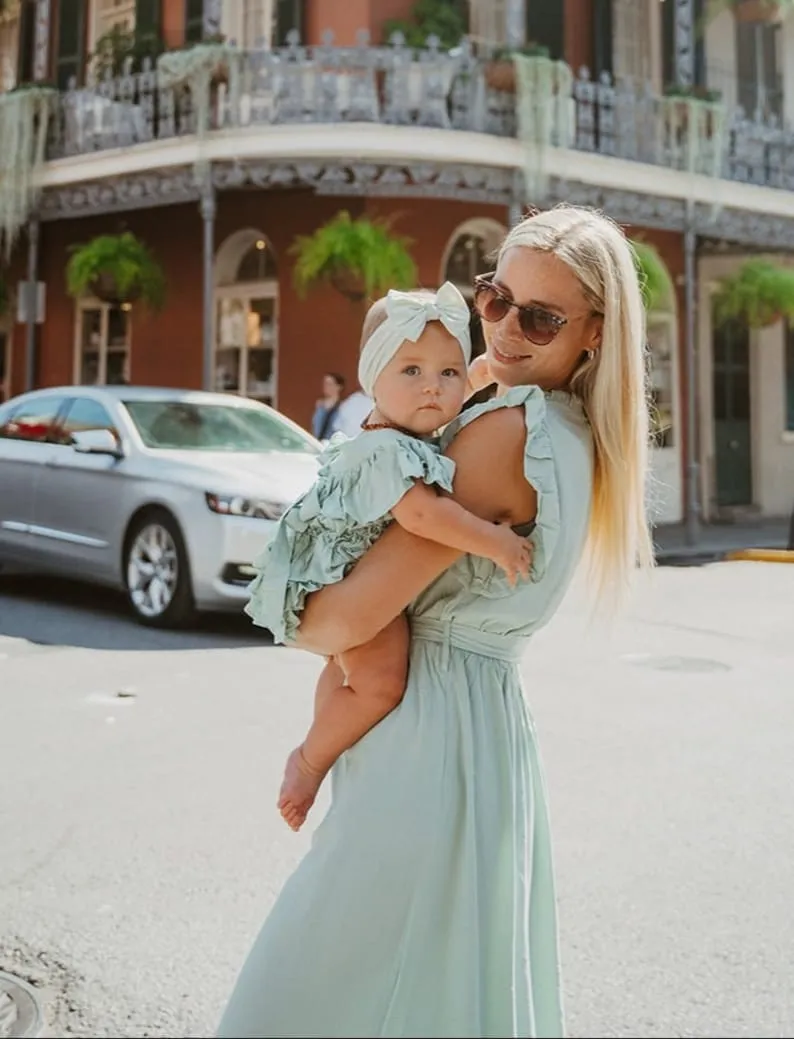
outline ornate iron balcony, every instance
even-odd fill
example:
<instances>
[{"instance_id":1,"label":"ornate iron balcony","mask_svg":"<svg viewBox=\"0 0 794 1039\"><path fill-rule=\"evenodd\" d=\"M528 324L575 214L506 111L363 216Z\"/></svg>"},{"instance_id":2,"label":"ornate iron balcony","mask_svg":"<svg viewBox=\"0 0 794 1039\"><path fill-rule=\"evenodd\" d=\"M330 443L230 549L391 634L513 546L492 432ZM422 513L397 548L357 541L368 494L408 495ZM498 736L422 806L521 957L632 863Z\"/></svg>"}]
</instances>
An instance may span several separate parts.
<instances>
[{"instance_id":1,"label":"ornate iron balcony","mask_svg":"<svg viewBox=\"0 0 794 1039\"><path fill-rule=\"evenodd\" d=\"M73 86L59 95L47 151L48 160L83 155L181 136L278 125L365 123L473 132L505 138L519 136L515 93L498 88L494 59L474 54L467 43L456 51L444 52L432 38L424 50L408 49L398 34L388 46L370 46L364 33L356 47L335 47L330 33L322 46L303 47L295 37L282 49L232 50L229 57L205 83L200 97L195 85L164 86L153 63L145 60L141 70L83 87ZM720 104L659 95L647 84L613 82L607 74L594 81L585 67L573 77L569 113L564 128L552 126L548 144L665 167L785 189L794 189L794 132L774 117L747 117L741 109L727 110Z\"/></svg>"}]
</instances>

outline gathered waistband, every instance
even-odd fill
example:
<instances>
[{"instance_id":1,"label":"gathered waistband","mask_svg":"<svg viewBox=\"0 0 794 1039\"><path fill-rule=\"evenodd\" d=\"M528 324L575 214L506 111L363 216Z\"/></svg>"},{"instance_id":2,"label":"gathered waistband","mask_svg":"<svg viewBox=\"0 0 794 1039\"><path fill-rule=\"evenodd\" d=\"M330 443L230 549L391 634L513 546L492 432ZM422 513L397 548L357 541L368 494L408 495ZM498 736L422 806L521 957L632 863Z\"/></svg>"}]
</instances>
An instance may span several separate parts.
<instances>
[{"instance_id":1,"label":"gathered waistband","mask_svg":"<svg viewBox=\"0 0 794 1039\"><path fill-rule=\"evenodd\" d=\"M412 638L441 644L502 661L514 663L520 661L524 648L523 640L513 636L501 635L485 632L470 626L458 624L452 621L443 621L427 618L412 618L410 623Z\"/></svg>"}]
</instances>

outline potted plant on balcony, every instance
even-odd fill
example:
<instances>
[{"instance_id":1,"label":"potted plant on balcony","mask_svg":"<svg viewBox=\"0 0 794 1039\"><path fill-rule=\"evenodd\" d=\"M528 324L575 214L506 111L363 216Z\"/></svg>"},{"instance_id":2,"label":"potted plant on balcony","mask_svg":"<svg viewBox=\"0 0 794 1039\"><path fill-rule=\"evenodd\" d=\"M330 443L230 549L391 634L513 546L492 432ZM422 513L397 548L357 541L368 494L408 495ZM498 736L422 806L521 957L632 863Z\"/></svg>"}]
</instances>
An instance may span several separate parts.
<instances>
[{"instance_id":1,"label":"potted plant on balcony","mask_svg":"<svg viewBox=\"0 0 794 1039\"><path fill-rule=\"evenodd\" d=\"M744 262L735 274L721 278L712 300L714 317L718 325L735 320L743 321L751 328L762 328L770 326L782 318L794 319L794 268L789 268L763 258L755 258Z\"/></svg>"},{"instance_id":2,"label":"potted plant on balcony","mask_svg":"<svg viewBox=\"0 0 794 1039\"><path fill-rule=\"evenodd\" d=\"M396 32L401 34L407 46L414 48L421 48L425 46L430 35L436 37L441 48L447 50L458 46L466 31L466 7L465 0L416 0L411 12L409 19L390 19L385 22L383 28L383 38L389 41Z\"/></svg>"},{"instance_id":3,"label":"potted plant on balcony","mask_svg":"<svg viewBox=\"0 0 794 1039\"><path fill-rule=\"evenodd\" d=\"M528 43L525 47L512 49L504 48L495 51L485 65L484 72L486 82L488 86L495 90L506 93L516 93L517 79L514 57L516 55L550 61L550 52L548 48L534 43Z\"/></svg>"},{"instance_id":4,"label":"potted plant on balcony","mask_svg":"<svg viewBox=\"0 0 794 1039\"><path fill-rule=\"evenodd\" d=\"M675 294L674 284L668 269L656 248L651 244L641 240L633 240L631 244L633 249L635 263L638 273L645 307L648 312L668 311L672 306Z\"/></svg>"},{"instance_id":5,"label":"potted plant on balcony","mask_svg":"<svg viewBox=\"0 0 794 1039\"><path fill-rule=\"evenodd\" d=\"M121 26L115 26L98 38L90 58L91 66L96 79L118 78L127 72L136 73L141 71L145 59L150 58L153 65L166 47L159 36L151 32L142 32L135 30L128 30Z\"/></svg>"},{"instance_id":6,"label":"potted plant on balcony","mask_svg":"<svg viewBox=\"0 0 794 1039\"><path fill-rule=\"evenodd\" d=\"M66 268L67 288L69 294L76 298L89 294L108 303L121 304L139 301L156 310L163 304L165 290L165 278L161 267L145 244L132 233L125 231L119 234L97 236L86 244L74 246Z\"/></svg>"},{"instance_id":7,"label":"potted plant on balcony","mask_svg":"<svg viewBox=\"0 0 794 1039\"><path fill-rule=\"evenodd\" d=\"M293 280L300 295L304 295L318 283L327 282L346 298L359 303L368 297L382 294L390 288L406 289L414 285L416 280L416 267L408 249L410 239L393 234L390 221L363 217L353 221L348 211L341 211L331 220L319 228L311 235L297 237L290 251L296 258Z\"/></svg>"}]
</instances>

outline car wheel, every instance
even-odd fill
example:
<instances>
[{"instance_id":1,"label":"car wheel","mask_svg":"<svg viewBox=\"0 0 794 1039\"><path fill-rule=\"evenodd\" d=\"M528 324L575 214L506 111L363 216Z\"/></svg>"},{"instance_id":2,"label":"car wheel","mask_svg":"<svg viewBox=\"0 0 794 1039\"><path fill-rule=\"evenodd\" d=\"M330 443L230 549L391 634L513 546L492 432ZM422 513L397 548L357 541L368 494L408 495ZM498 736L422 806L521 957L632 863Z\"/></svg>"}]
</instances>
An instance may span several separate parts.
<instances>
[{"instance_id":1,"label":"car wheel","mask_svg":"<svg viewBox=\"0 0 794 1039\"><path fill-rule=\"evenodd\" d=\"M192 617L195 610L192 593L189 563L183 537L176 521L167 511L158 509L142 514L131 526L125 543L124 568L127 595L130 606L138 621L145 625L164 628L184 626Z\"/></svg>"}]
</instances>

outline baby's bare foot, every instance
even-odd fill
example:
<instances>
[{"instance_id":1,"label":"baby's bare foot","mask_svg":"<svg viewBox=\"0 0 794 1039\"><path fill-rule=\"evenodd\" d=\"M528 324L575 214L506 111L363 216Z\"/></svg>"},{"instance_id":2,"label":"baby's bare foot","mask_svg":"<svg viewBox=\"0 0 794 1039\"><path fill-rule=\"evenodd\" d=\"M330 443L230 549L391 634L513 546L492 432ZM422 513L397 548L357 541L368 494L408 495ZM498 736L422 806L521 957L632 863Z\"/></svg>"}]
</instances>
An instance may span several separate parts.
<instances>
[{"instance_id":1,"label":"baby's bare foot","mask_svg":"<svg viewBox=\"0 0 794 1039\"><path fill-rule=\"evenodd\" d=\"M296 832L301 828L315 800L318 791L324 777L324 774L312 768L304 756L302 747L297 747L288 757L278 803L278 807L287 824Z\"/></svg>"}]
</instances>

